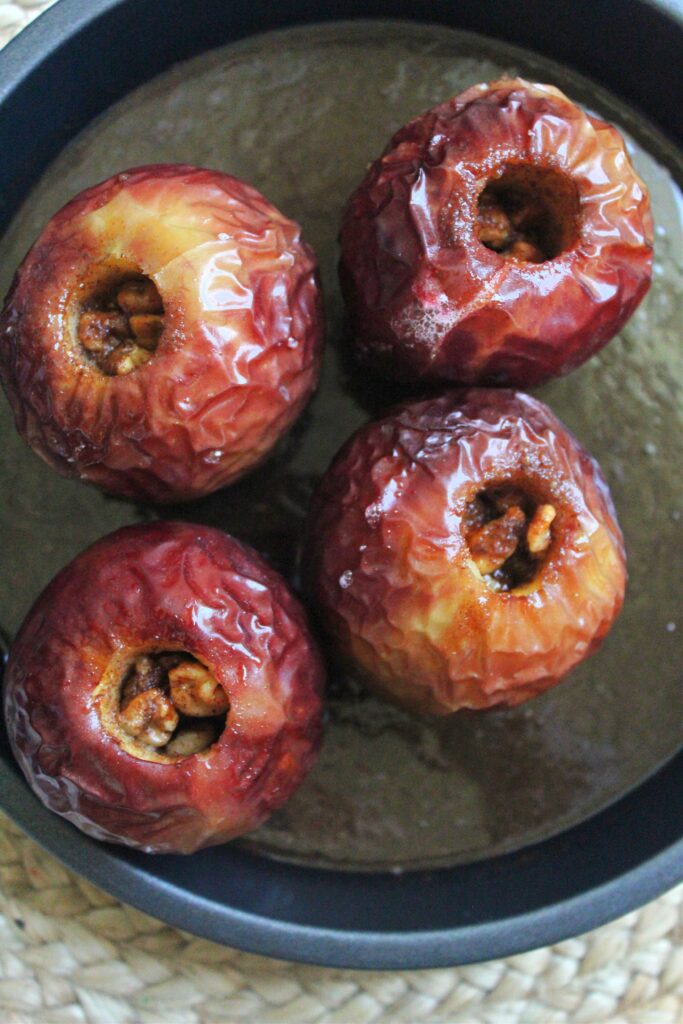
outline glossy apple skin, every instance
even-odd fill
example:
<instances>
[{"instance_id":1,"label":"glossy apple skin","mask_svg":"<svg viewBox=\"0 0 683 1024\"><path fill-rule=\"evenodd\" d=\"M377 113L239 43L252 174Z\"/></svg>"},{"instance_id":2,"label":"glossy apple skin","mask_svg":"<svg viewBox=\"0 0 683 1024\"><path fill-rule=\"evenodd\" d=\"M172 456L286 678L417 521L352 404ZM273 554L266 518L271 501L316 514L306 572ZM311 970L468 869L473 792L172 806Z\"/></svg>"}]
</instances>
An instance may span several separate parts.
<instances>
[{"instance_id":1,"label":"glossy apple skin","mask_svg":"<svg viewBox=\"0 0 683 1024\"><path fill-rule=\"evenodd\" d=\"M122 529L94 544L61 571L34 604L12 648L5 681L5 715L13 751L29 783L44 804L92 836L154 852L188 853L204 846L221 843L254 828L295 791L315 761L321 738L322 665L302 610L282 579L251 550L216 529L177 523L156 523ZM230 706L226 728L210 750L172 763L156 763L131 756L103 729L93 693L113 656L151 646L191 651L210 668L229 696Z\"/></svg>"},{"instance_id":2,"label":"glossy apple skin","mask_svg":"<svg viewBox=\"0 0 683 1024\"><path fill-rule=\"evenodd\" d=\"M400 128L349 201L342 224L340 274L358 359L401 381L450 381L465 385L490 384L529 387L573 370L606 344L624 324L647 292L651 276L653 231L648 192L631 165L619 133L611 126L584 113L555 88L515 79L475 86ZM475 231L478 195L500 168L515 162L563 171L576 183L580 203L579 230L575 243L560 255L543 263L527 263L505 258L481 244Z\"/></svg>"},{"instance_id":3,"label":"glossy apple skin","mask_svg":"<svg viewBox=\"0 0 683 1024\"><path fill-rule=\"evenodd\" d=\"M152 165L123 172L81 193L51 219L18 270L0 321L0 372L20 433L39 455L62 474L89 481L113 494L156 503L194 499L232 482L264 458L301 413L317 382L323 339L323 316L313 251L301 240L300 229L251 186L224 173L181 165ZM165 308L165 329L153 360L125 377L106 377L84 357L74 331L73 318L80 287L93 264L112 256L128 258L155 282Z\"/></svg>"},{"instance_id":4,"label":"glossy apple skin","mask_svg":"<svg viewBox=\"0 0 683 1024\"><path fill-rule=\"evenodd\" d=\"M446 714L458 709L516 705L549 688L600 644L622 605L626 578L624 547L607 486L597 464L545 405L525 394L502 389L468 389L405 405L358 430L336 457L321 484L311 512L308 576L316 605L339 650L359 667L369 683L394 701L424 713ZM537 578L519 591L494 592L473 564L463 533L463 515L468 504L482 488L512 479L524 482L557 508L553 542Z\"/></svg>"}]
</instances>

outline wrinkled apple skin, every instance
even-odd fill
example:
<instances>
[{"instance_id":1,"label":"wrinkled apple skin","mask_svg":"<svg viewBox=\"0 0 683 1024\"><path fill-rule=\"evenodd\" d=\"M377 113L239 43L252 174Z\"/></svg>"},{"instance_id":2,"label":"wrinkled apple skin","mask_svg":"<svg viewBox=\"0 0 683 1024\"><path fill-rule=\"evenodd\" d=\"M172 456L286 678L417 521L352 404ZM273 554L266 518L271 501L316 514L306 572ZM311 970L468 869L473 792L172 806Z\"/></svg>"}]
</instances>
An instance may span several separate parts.
<instances>
[{"instance_id":1,"label":"wrinkled apple skin","mask_svg":"<svg viewBox=\"0 0 683 1024\"><path fill-rule=\"evenodd\" d=\"M81 193L52 218L19 268L0 319L0 372L20 433L34 450L63 475L82 478L118 496L154 502L194 499L232 482L262 459L300 414L317 383L323 337L322 305L313 252L300 238L300 229L250 186L227 174L181 165L151 165L121 173ZM109 257L128 258L156 283L165 307L165 327L158 349L149 363L124 377L106 377L84 356L73 327L79 287L92 265Z\"/></svg>"},{"instance_id":2,"label":"wrinkled apple skin","mask_svg":"<svg viewBox=\"0 0 683 1024\"><path fill-rule=\"evenodd\" d=\"M532 386L575 369L608 342L631 315L648 290L651 276L653 227L647 190L633 169L620 136L613 127L581 111L556 88L515 79L477 86L428 111L398 131L349 201L342 224L340 276L353 330L355 351L360 360L399 380L451 381L456 383ZM485 184L503 166L518 162L565 171L577 186L580 205L578 238L565 252L543 263L526 263L506 258L482 245L476 235L477 199Z\"/></svg>"},{"instance_id":3,"label":"wrinkled apple skin","mask_svg":"<svg viewBox=\"0 0 683 1024\"><path fill-rule=\"evenodd\" d=\"M5 682L5 712L12 748L27 779L44 804L92 836L154 852L188 853L204 846L221 843L257 826L298 787L316 758L321 736L322 663L307 629L304 613L281 578L252 551L216 529L173 522L125 528L98 541L58 574L33 606L12 648ZM226 728L213 748L173 763L156 763L131 756L103 729L93 694L112 656L151 647L189 650L206 664L228 693L230 706Z\"/></svg>"},{"instance_id":4,"label":"wrinkled apple skin","mask_svg":"<svg viewBox=\"0 0 683 1024\"><path fill-rule=\"evenodd\" d=\"M338 647L384 695L415 710L443 715L463 707L476 708L518 704L550 687L598 646L622 605L626 580L624 547L609 493L598 465L544 404L520 392L492 389L468 389L404 406L360 429L340 451L322 482L312 507L308 573L316 606ZM518 591L498 592L490 589L472 561L462 528L465 507L483 488L510 480L522 481L555 505L554 541L536 578Z\"/></svg>"}]
</instances>

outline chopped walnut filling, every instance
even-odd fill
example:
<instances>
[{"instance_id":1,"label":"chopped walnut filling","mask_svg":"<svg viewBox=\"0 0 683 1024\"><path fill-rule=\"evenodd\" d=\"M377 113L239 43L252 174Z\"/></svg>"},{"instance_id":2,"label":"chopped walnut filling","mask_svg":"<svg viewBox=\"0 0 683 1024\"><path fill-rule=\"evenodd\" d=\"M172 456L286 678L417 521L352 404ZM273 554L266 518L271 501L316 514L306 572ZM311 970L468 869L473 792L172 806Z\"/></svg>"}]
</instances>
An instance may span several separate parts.
<instances>
[{"instance_id":1,"label":"chopped walnut filling","mask_svg":"<svg viewBox=\"0 0 683 1024\"><path fill-rule=\"evenodd\" d=\"M157 288L149 278L131 278L118 283L118 287L97 294L82 310L78 325L78 339L89 357L107 376L120 376L128 374L150 360L158 345L164 327L163 304Z\"/></svg>"},{"instance_id":2,"label":"chopped walnut filling","mask_svg":"<svg viewBox=\"0 0 683 1024\"><path fill-rule=\"evenodd\" d=\"M537 507L528 528L526 539L527 545L530 553L535 556L543 555L547 550L550 544L551 538L550 528L557 512L552 504L545 504Z\"/></svg>"},{"instance_id":3,"label":"chopped walnut filling","mask_svg":"<svg viewBox=\"0 0 683 1024\"><path fill-rule=\"evenodd\" d=\"M486 523L472 533L469 538L469 546L472 557L482 575L489 574L502 566L515 552L526 528L526 517L521 508L514 506L505 511L502 516Z\"/></svg>"},{"instance_id":4,"label":"chopped walnut filling","mask_svg":"<svg viewBox=\"0 0 683 1024\"><path fill-rule=\"evenodd\" d=\"M485 191L480 199L477 223L477 233L479 240L483 245L505 257L522 261L538 263L543 262L545 257L541 249L529 232L529 227L538 217L538 213L529 202L521 206L517 210L506 213L494 195Z\"/></svg>"},{"instance_id":5,"label":"chopped walnut filling","mask_svg":"<svg viewBox=\"0 0 683 1024\"><path fill-rule=\"evenodd\" d=\"M195 717L219 715L228 711L228 700L224 690L205 667L197 662L189 662L185 661L170 670L168 674L171 697L176 707L184 714Z\"/></svg>"},{"instance_id":6,"label":"chopped walnut filling","mask_svg":"<svg viewBox=\"0 0 683 1024\"><path fill-rule=\"evenodd\" d=\"M482 244L505 258L530 263L539 263L555 258L574 243L580 231L579 203L577 186L569 175L554 167L520 163L511 163L499 169L488 182L479 196L475 228L478 239Z\"/></svg>"},{"instance_id":7,"label":"chopped walnut filling","mask_svg":"<svg viewBox=\"0 0 683 1024\"><path fill-rule=\"evenodd\" d=\"M153 688L139 693L121 708L119 717L123 728L128 734L142 742L156 748L162 747L168 742L178 725L179 717L171 700L161 690Z\"/></svg>"},{"instance_id":8,"label":"chopped walnut filling","mask_svg":"<svg viewBox=\"0 0 683 1024\"><path fill-rule=\"evenodd\" d=\"M139 742L169 755L179 757L198 753L212 745L222 730L230 706L225 692L207 668L187 653L162 652L137 656L122 683L118 716L122 729Z\"/></svg>"},{"instance_id":9,"label":"chopped walnut filling","mask_svg":"<svg viewBox=\"0 0 683 1024\"><path fill-rule=\"evenodd\" d=\"M216 736L214 726L211 722L195 724L195 726L187 725L176 734L166 746L166 753L177 756L187 756L198 753L207 748L215 741Z\"/></svg>"},{"instance_id":10,"label":"chopped walnut filling","mask_svg":"<svg viewBox=\"0 0 683 1024\"><path fill-rule=\"evenodd\" d=\"M531 581L550 546L552 538L551 528L557 513L553 504L536 504L519 489L510 487L493 489L478 495L470 504L465 515L465 535L472 560L481 574L492 589L508 591Z\"/></svg>"}]
</instances>

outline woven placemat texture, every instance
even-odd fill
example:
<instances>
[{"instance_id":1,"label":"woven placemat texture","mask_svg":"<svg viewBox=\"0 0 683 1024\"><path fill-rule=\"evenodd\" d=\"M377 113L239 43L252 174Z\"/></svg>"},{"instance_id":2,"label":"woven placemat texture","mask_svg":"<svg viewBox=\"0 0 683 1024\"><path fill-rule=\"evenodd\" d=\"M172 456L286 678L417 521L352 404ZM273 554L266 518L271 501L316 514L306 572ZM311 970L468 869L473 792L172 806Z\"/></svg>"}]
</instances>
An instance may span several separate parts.
<instances>
[{"instance_id":1,"label":"woven placemat texture","mask_svg":"<svg viewBox=\"0 0 683 1024\"><path fill-rule=\"evenodd\" d=\"M642 909L585 936L527 954L475 966L427 971L372 973L317 968L274 961L225 948L168 927L119 902L68 871L0 814L0 1021L12 1024L215 1024L248 1021L252 1024L394 1024L567 1024L681 1024L683 1020L683 885ZM55 0L19 0L13 3L0 2L0 46L6 42ZM201 0L187 0L188 6L201 5Z\"/></svg>"},{"instance_id":2,"label":"woven placemat texture","mask_svg":"<svg viewBox=\"0 0 683 1024\"><path fill-rule=\"evenodd\" d=\"M504 960L460 968L390 973L349 971L288 964L238 952L172 929L126 906L71 873L0 814L0 1020L14 1024L61 1024L221 1024L240 1021L255 1024L480 1024L678 1024L683 1018L683 887L679 887L642 910L580 938Z\"/></svg>"},{"instance_id":3,"label":"woven placemat texture","mask_svg":"<svg viewBox=\"0 0 683 1024\"><path fill-rule=\"evenodd\" d=\"M18 0L18 2L0 2L0 47L5 45L8 41L37 16L53 4L57 0ZM82 0L86 5L90 0Z\"/></svg>"}]
</instances>

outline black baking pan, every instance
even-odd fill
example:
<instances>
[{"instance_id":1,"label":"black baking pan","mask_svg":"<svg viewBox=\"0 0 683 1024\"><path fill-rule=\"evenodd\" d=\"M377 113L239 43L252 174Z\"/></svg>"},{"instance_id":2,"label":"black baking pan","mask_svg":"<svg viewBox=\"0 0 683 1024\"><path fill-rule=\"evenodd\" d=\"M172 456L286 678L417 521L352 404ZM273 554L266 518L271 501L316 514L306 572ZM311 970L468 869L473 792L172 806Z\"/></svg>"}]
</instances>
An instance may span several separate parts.
<instances>
[{"instance_id":1,"label":"black baking pan","mask_svg":"<svg viewBox=\"0 0 683 1024\"><path fill-rule=\"evenodd\" d=\"M326 855L304 857L291 838L295 814L258 838L186 857L148 856L93 842L43 808L26 787L3 736L0 765L3 809L34 838L71 867L116 896L165 921L217 941L267 955L344 967L393 969L442 966L494 958L558 941L633 909L683 879L683 757L680 748L680 643L674 615L680 606L667 577L659 587L633 586L632 611L599 667L565 688L558 704L538 702L531 719L495 717L483 742L489 758L520 758L511 782L534 791L518 808L524 823L505 821L506 790L497 795L494 775L487 796L495 812L478 843L447 856L434 840L428 856L362 857L358 838L331 835L337 808L304 800L309 832L327 831ZM302 54L326 37L319 24L358 21L351 35L408 39L411 22L445 26L518 46L563 64L579 98L589 103L593 91L575 71L608 90L602 102L610 111L610 94L623 101L627 127L645 118L662 168L676 169L676 144L683 142L682 97L683 7L675 3L607 2L540 3L396 2L383 30L384 4L283 2L277 5L202 0L61 0L0 54L0 226L19 247L23 236L12 220L49 165L76 135L122 97L178 62L265 31L300 26L294 41ZM5 496L2 602L1 625L9 635L51 573L87 542L117 525L152 513L96 498L80 484L31 475L35 460L7 435L10 452L0 470ZM618 649L632 621L655 623L654 659L633 657L632 683L608 746L576 748L562 788L538 783L538 777L565 770L551 719L585 696L595 672L611 672L610 693L619 693ZM241 536L251 529L244 511L261 488L278 486L277 470L268 469L231 493L232 518L225 520L224 500L172 511L174 516L216 522ZM365 757L393 755L377 736L389 727L418 745L426 740L402 719L383 720L373 704L360 704L360 715L380 723L365 736ZM441 740L458 746L458 762L467 774L478 757L468 716ZM63 181L76 182L101 166L85 167L98 122L85 133ZM671 474L677 448L659 452L649 433L638 458ZM53 185L23 217L32 231L31 215L58 196L63 165L52 166ZM183 131L181 111L176 125L158 122L155 129L170 154ZM353 156L359 167L399 123L374 126L367 152ZM30 522L38 497L60 503L60 518ZM524 753L542 724L548 741L542 761ZM180 71L150 94L168 105ZM52 531L67 539L39 558L41 537ZM591 762L591 778L602 785L596 797L575 765ZM634 768L630 777L619 773L620 751L628 747ZM553 826L543 826L543 800L557 802ZM618 507L629 515L625 495L619 503L619 464L611 462ZM110 172L120 168L120 154L112 143L107 150ZM207 113L206 131L229 131L228 120L212 121ZM405 800L414 804L427 799L403 782ZM654 710L633 692L662 695ZM334 858L336 840L358 854ZM258 532L246 538L274 554ZM662 544L662 564L680 552ZM344 102L343 82L331 110ZM559 389L550 402L570 402ZM441 792L449 779L439 768ZM669 726L658 726L667 707ZM16 494L26 488L24 507Z\"/></svg>"}]
</instances>

